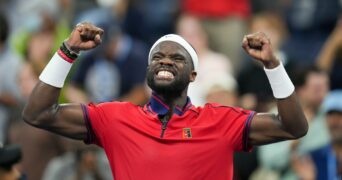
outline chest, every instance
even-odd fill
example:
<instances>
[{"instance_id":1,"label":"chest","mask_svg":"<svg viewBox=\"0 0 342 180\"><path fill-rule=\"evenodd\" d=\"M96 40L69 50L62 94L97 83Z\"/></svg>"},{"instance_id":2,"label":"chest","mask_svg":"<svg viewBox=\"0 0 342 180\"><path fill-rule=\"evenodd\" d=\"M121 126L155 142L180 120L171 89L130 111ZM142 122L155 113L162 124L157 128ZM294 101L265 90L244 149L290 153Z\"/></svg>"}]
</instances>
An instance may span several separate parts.
<instances>
[{"instance_id":1,"label":"chest","mask_svg":"<svg viewBox=\"0 0 342 180\"><path fill-rule=\"evenodd\" d=\"M165 132L164 137L160 138L161 129L160 124L156 125L146 124L138 126L136 125L126 125L108 138L108 142L109 146L104 147L108 158L114 171L119 173L117 176L132 176L132 179L197 179L208 176L208 179L217 179L216 175L221 174L224 178L231 170L232 155L233 149L228 142L229 140L215 132L214 126L199 126L189 125L179 126L172 124L172 118ZM121 173L130 172L126 174Z\"/></svg>"},{"instance_id":2,"label":"chest","mask_svg":"<svg viewBox=\"0 0 342 180\"><path fill-rule=\"evenodd\" d=\"M123 154L129 158L145 159L147 161L151 161L160 159L169 159L175 162L181 162L184 157L189 159L196 158L198 159L207 155L212 157L216 157L220 158L224 155L232 151L230 144L233 138L234 131L230 131L227 123L211 120L211 117L172 117L167 124L163 124L158 118L148 118L136 116L131 116L133 117L118 120L108 125L105 141L108 149L118 154Z\"/></svg>"}]
</instances>

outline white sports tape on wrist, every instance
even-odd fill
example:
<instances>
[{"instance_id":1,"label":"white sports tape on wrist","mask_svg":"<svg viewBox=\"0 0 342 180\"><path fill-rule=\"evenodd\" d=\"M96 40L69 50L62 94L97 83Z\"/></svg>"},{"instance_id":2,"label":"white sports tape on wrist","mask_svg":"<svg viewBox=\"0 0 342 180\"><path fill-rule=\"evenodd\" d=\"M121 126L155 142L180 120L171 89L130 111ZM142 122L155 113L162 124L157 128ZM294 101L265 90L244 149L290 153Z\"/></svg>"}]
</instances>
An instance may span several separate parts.
<instances>
[{"instance_id":1,"label":"white sports tape on wrist","mask_svg":"<svg viewBox=\"0 0 342 180\"><path fill-rule=\"evenodd\" d=\"M293 92L294 92L295 88L286 71L281 62L276 68L270 69L266 69L264 66L264 70L270 83L273 93L274 97L278 99L281 99L289 97Z\"/></svg>"},{"instance_id":2,"label":"white sports tape on wrist","mask_svg":"<svg viewBox=\"0 0 342 180\"><path fill-rule=\"evenodd\" d=\"M68 62L65 60L56 52L44 69L42 73L40 74L39 79L43 82L50 85L58 88L62 88L64 84L66 78L72 66L72 63Z\"/></svg>"}]
</instances>

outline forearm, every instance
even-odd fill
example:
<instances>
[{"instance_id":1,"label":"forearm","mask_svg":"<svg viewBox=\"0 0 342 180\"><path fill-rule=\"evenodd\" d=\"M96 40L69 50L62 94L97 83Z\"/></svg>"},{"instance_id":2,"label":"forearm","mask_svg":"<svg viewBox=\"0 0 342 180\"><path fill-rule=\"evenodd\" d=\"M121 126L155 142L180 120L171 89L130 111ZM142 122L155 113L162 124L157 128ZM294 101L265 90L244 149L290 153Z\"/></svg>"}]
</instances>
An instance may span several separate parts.
<instances>
[{"instance_id":1,"label":"forearm","mask_svg":"<svg viewBox=\"0 0 342 180\"><path fill-rule=\"evenodd\" d=\"M308 124L297 97L295 92L293 92L293 94L288 97L284 99L277 99L278 115L279 120L281 121L281 125L283 129L291 135L293 139L301 137L305 135L308 130Z\"/></svg>"},{"instance_id":2,"label":"forearm","mask_svg":"<svg viewBox=\"0 0 342 180\"><path fill-rule=\"evenodd\" d=\"M316 63L318 67L322 68L323 70L330 71L332 67L333 63L336 53L336 52L338 48L337 41L336 43L333 39L329 38L327 42L324 45L320 53L319 54L318 58Z\"/></svg>"},{"instance_id":3,"label":"forearm","mask_svg":"<svg viewBox=\"0 0 342 180\"><path fill-rule=\"evenodd\" d=\"M307 130L307 122L302 109L298 100L295 92L295 88L286 71L284 67L281 63L271 69L266 69L265 67L265 72L269 80L274 96L277 100L278 113L279 113L277 117L280 121L281 129L290 134L293 138L297 138L302 136L306 134Z\"/></svg>"},{"instance_id":4,"label":"forearm","mask_svg":"<svg viewBox=\"0 0 342 180\"><path fill-rule=\"evenodd\" d=\"M31 94L27 103L24 108L23 113L23 119L30 124L38 126L45 119L47 119L51 116L53 116L53 112L55 112L57 107L57 103L60 92L60 88L58 88L48 85L43 82L40 81L35 87Z\"/></svg>"},{"instance_id":5,"label":"forearm","mask_svg":"<svg viewBox=\"0 0 342 180\"><path fill-rule=\"evenodd\" d=\"M253 119L251 123L251 127L249 135L250 140L248 141L253 145L262 145L290 139L296 139L301 137L305 135L308 129L307 122L301 107L294 91L290 92L290 90L288 96L281 98L276 98L278 110L278 114L270 113L258 113Z\"/></svg>"},{"instance_id":6,"label":"forearm","mask_svg":"<svg viewBox=\"0 0 342 180\"><path fill-rule=\"evenodd\" d=\"M61 47L55 54L51 59L42 72L39 77L40 81L35 87L32 92L26 105L23 112L23 119L30 124L37 126L44 125L46 120L50 120L54 118L57 111L58 107L57 101L60 94L61 89L64 85L65 80L71 68L73 60L77 59L76 57L72 59L63 45Z\"/></svg>"}]
</instances>

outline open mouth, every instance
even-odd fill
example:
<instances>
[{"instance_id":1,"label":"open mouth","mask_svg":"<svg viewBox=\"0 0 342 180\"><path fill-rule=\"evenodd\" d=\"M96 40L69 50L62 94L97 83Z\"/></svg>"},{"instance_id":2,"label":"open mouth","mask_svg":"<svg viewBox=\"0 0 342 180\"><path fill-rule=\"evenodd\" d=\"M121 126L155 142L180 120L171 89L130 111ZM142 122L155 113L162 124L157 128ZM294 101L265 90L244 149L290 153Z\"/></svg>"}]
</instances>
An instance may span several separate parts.
<instances>
[{"instance_id":1,"label":"open mouth","mask_svg":"<svg viewBox=\"0 0 342 180\"><path fill-rule=\"evenodd\" d=\"M173 80L175 76L171 71L165 70L158 70L156 74L156 78L158 79L167 80Z\"/></svg>"}]
</instances>

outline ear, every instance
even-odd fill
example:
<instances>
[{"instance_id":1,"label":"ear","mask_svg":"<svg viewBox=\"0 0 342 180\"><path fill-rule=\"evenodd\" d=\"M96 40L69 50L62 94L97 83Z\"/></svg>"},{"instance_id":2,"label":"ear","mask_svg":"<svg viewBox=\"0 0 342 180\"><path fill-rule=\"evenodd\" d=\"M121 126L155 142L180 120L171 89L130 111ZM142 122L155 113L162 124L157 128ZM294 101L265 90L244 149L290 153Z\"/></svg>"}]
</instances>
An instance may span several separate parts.
<instances>
[{"instance_id":1,"label":"ear","mask_svg":"<svg viewBox=\"0 0 342 180\"><path fill-rule=\"evenodd\" d=\"M190 75L190 82L194 82L196 78L197 74L197 72L193 70L192 71Z\"/></svg>"}]
</instances>

